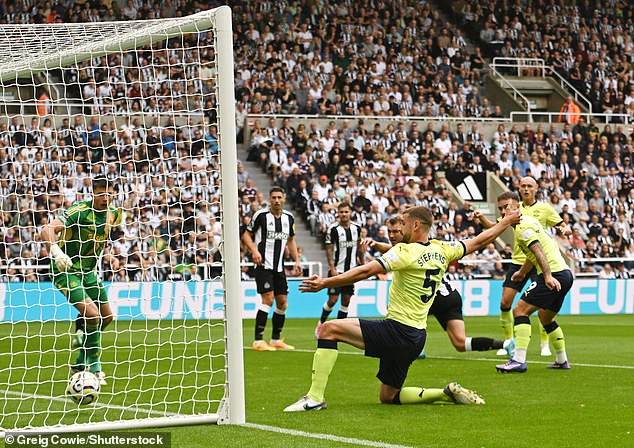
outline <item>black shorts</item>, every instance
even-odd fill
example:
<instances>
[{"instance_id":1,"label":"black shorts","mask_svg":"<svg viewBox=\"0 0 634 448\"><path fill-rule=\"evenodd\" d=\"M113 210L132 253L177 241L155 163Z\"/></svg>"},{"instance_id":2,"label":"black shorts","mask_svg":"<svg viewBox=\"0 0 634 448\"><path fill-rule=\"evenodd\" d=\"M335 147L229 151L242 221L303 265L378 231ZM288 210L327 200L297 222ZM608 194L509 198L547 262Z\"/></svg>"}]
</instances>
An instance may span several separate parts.
<instances>
[{"instance_id":1,"label":"black shorts","mask_svg":"<svg viewBox=\"0 0 634 448\"><path fill-rule=\"evenodd\" d=\"M462 298L460 294L457 290L453 290L446 296L436 294L432 305L429 310L429 315L434 315L444 330L447 331L447 322L450 320L463 320L462 307Z\"/></svg>"},{"instance_id":2,"label":"black shorts","mask_svg":"<svg viewBox=\"0 0 634 448\"><path fill-rule=\"evenodd\" d=\"M288 295L288 287L285 272L277 272L272 270L264 269L258 266L254 271L257 288L257 292L261 294L273 291L275 295Z\"/></svg>"},{"instance_id":3,"label":"black shorts","mask_svg":"<svg viewBox=\"0 0 634 448\"><path fill-rule=\"evenodd\" d=\"M548 289L545 283L543 274L539 274L536 282L532 283L522 296L521 299L530 304L542 309L550 310L556 313L558 313L562 306L565 299L566 295L571 288L574 280L573 274L569 269L564 271L556 272L551 275L561 283L561 289L559 292Z\"/></svg>"},{"instance_id":4,"label":"black shorts","mask_svg":"<svg viewBox=\"0 0 634 448\"><path fill-rule=\"evenodd\" d=\"M392 319L378 320L368 320L360 319L360 325L365 345L365 356L380 358L379 370L376 376L384 384L400 389L405 381L409 367L423 349L426 341L426 331L405 325Z\"/></svg>"},{"instance_id":5,"label":"black shorts","mask_svg":"<svg viewBox=\"0 0 634 448\"><path fill-rule=\"evenodd\" d=\"M523 289L526 283L530 279L533 283L537 278L537 273L535 268L532 269L524 279L523 281L519 282L515 282L511 280L512 275L521 269L522 265L518 265L512 262L509 266L503 285L504 288L511 288L519 292Z\"/></svg>"},{"instance_id":6,"label":"black shorts","mask_svg":"<svg viewBox=\"0 0 634 448\"><path fill-rule=\"evenodd\" d=\"M328 290L328 294L329 296L342 294L351 296L355 294L355 289L354 284L350 285L346 285L338 288L329 288ZM329 277L333 276L330 270L329 273Z\"/></svg>"}]
</instances>

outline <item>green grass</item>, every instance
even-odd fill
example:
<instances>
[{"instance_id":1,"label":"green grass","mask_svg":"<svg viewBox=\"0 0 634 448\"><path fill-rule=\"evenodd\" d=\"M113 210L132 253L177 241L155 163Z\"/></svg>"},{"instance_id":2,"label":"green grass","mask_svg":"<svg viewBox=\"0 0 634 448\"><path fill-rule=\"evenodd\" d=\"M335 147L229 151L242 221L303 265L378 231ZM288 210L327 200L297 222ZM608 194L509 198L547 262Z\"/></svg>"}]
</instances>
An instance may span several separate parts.
<instances>
[{"instance_id":1,"label":"green grass","mask_svg":"<svg viewBox=\"0 0 634 448\"><path fill-rule=\"evenodd\" d=\"M286 352L264 353L245 350L245 370L248 422L304 431L410 446L441 447L551 446L576 447L634 447L634 353L631 349L634 332L632 315L610 316L562 316L558 320L566 335L569 357L573 366L572 371L549 371L539 361L536 325L529 353L529 371L522 375L502 375L495 372L494 366L499 360L493 352L461 354L454 351L445 335L435 321L430 324L426 349L429 359L417 361L411 366L406 385L443 388L449 381L456 381L479 392L488 401L485 406L434 405L430 406L387 406L378 403L377 360L360 356L361 352L343 344L326 393L329 410L316 412L285 414L281 410L305 393L309 387L312 352ZM0 325L0 410L3 428L17 423L48 424L61 420L68 423L144 414L128 406L151 402L158 403L161 410L175 413L180 405L189 412L205 412L207 398L219 399L222 388L195 388L195 377L187 373L193 369L205 372L199 375L200 384L211 377L211 371L223 367L221 329L210 322L186 321L170 332L165 322L134 322L135 332L117 335L113 330L104 335L106 369L117 377L132 377L124 384L120 379L105 388L99 402L120 405L128 410L90 407L78 408L65 402L34 398L5 397L1 390L9 383L26 382L25 392L46 396L61 396L68 373L65 368L53 368L69 362L68 324L28 325ZM275 433L249 428L211 425L170 429L173 447L296 447L351 446L343 443ZM316 344L312 335L315 320L287 320L285 338L299 349L313 350ZM473 336L500 335L497 319L487 317L466 319L467 333ZM194 341L210 336L215 342L211 357L206 346ZM245 321L245 345L252 341L253 321ZM629 369L603 367L599 365L629 366ZM32 369L33 364L52 366L42 369ZM122 395L119 388L129 391Z\"/></svg>"}]
</instances>

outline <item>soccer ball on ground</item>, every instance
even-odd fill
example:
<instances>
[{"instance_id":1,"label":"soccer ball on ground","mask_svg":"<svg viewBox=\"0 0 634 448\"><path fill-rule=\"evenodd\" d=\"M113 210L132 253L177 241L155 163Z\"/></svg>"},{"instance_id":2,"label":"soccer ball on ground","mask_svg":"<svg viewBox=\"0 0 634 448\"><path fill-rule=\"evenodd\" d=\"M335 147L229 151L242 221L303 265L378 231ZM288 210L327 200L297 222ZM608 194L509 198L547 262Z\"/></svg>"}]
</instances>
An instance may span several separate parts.
<instances>
[{"instance_id":1,"label":"soccer ball on ground","mask_svg":"<svg viewBox=\"0 0 634 448\"><path fill-rule=\"evenodd\" d=\"M100 381L94 374L88 371L81 371L73 374L69 380L66 390L66 395L78 404L89 404L94 402L97 400L100 390Z\"/></svg>"}]
</instances>

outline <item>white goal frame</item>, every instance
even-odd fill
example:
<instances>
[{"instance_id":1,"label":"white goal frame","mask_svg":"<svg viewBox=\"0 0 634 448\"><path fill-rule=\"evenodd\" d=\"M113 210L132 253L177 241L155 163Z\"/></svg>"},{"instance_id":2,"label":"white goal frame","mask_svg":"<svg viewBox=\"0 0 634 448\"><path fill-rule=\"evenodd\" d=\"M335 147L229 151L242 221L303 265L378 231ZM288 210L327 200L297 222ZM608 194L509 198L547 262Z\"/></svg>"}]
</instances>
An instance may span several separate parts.
<instances>
[{"instance_id":1,"label":"white goal frame","mask_svg":"<svg viewBox=\"0 0 634 448\"><path fill-rule=\"evenodd\" d=\"M205 424L245 424L245 408L241 290L239 215L235 110L233 40L231 9L227 5L181 18L131 22L41 25L0 25L0 40L6 40L12 37L32 37L43 31L45 27L66 27L75 29L103 25L109 32L99 38L71 48L66 47L64 42L56 42L54 37L46 44L55 43L54 48L28 48L21 55L15 51L0 57L0 80L4 82L58 68L115 52L120 52L148 45L186 34L213 30L216 42L218 137L221 183L222 264L224 295L224 329L226 362L224 395L220 402L217 413L212 414L192 415L179 414L165 417L110 421L18 429L6 429L7 432L29 432L44 433L81 432ZM127 31L117 33L116 26ZM5 432L0 431L0 438L5 438Z\"/></svg>"}]
</instances>

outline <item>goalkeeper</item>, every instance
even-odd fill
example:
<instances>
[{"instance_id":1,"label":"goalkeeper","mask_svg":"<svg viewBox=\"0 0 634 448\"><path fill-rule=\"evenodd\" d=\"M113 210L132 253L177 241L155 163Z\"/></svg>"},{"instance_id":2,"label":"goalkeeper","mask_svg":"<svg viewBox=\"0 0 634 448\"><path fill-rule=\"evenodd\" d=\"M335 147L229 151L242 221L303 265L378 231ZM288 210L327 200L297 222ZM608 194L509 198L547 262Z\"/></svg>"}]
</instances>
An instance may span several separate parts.
<instances>
[{"instance_id":1,"label":"goalkeeper","mask_svg":"<svg viewBox=\"0 0 634 448\"><path fill-rule=\"evenodd\" d=\"M105 385L105 376L100 363L100 343L101 331L114 319L104 285L95 272L99 257L104 251L111 229L121 224L122 212L110 205L114 193L113 184L104 178L96 178L92 180L93 199L73 204L60 216L42 229L41 234L42 240L50 244L51 270L53 283L79 312L85 323L85 329L75 362L71 365L72 371L82 371L87 369L98 377L101 383ZM113 269L118 269L118 260L113 256L106 254Z\"/></svg>"}]
</instances>

